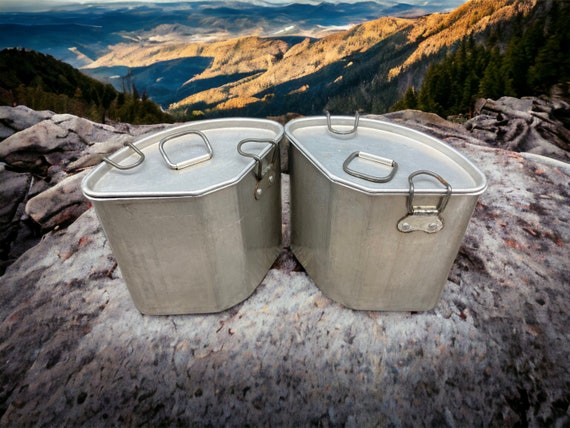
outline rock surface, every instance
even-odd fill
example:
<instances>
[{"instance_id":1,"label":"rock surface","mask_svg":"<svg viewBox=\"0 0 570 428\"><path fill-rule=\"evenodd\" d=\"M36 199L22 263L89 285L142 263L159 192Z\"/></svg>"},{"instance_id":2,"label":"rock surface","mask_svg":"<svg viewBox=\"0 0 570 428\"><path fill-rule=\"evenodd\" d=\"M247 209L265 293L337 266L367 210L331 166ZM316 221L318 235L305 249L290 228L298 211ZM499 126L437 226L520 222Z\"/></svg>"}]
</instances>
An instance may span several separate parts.
<instances>
[{"instance_id":1,"label":"rock surface","mask_svg":"<svg viewBox=\"0 0 570 428\"><path fill-rule=\"evenodd\" d=\"M551 157L570 163L570 105L566 101L559 99L555 100L531 97L520 99L509 97L503 97L496 101L489 99L480 99L477 103L475 109L476 116L467 122L465 126L474 137L492 146L519 152L527 152Z\"/></svg>"},{"instance_id":2,"label":"rock surface","mask_svg":"<svg viewBox=\"0 0 570 428\"><path fill-rule=\"evenodd\" d=\"M7 170L4 164L0 164L0 231L0 240L1 244L0 253L0 261L6 261L9 259L11 243L15 242L20 228L20 220L23 214L24 202L32 181L32 176L28 173L19 173ZM1 274L4 270L3 265L0 269Z\"/></svg>"},{"instance_id":3,"label":"rock surface","mask_svg":"<svg viewBox=\"0 0 570 428\"><path fill-rule=\"evenodd\" d=\"M570 236L570 165L541 156L494 148L462 126L425 113L405 111L381 117L437 135L472 159L487 175L490 187L480 198L439 304L431 311L420 313L386 313L349 310L325 297L304 272L288 249L288 175L283 175L285 249L250 299L220 314L146 317L135 309L102 230L91 208L66 228L54 229L10 266L0 281L0 426L43 425L217 425L480 426L566 426L570 424L570 332L570 269L568 263Z\"/></svg>"},{"instance_id":4,"label":"rock surface","mask_svg":"<svg viewBox=\"0 0 570 428\"><path fill-rule=\"evenodd\" d=\"M35 111L25 106L10 107L6 106L0 106L0 141L10 136L19 131L23 130L51 117L55 113L48 111Z\"/></svg>"},{"instance_id":5,"label":"rock surface","mask_svg":"<svg viewBox=\"0 0 570 428\"><path fill-rule=\"evenodd\" d=\"M124 124L104 125L71 115L48 112L36 112L24 106L12 107L1 106L0 111L0 178L2 185L0 189L0 236L2 244L0 251L0 272L27 249L36 244L42 232L70 224L89 208L88 202L81 193L78 184L89 168L101 162L102 158L116 151L124 145L147 133L163 129L171 125L135 126Z\"/></svg>"}]
</instances>

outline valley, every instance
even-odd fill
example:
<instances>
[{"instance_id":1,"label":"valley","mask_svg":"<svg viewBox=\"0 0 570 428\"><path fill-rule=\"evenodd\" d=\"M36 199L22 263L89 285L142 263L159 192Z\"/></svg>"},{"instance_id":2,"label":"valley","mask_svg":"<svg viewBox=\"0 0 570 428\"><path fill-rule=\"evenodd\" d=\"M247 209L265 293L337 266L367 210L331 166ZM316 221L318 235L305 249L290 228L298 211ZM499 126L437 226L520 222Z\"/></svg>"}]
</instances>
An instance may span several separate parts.
<instances>
[{"instance_id":1,"label":"valley","mask_svg":"<svg viewBox=\"0 0 570 428\"><path fill-rule=\"evenodd\" d=\"M199 2L88 4L83 7L64 7L42 12L18 13L0 13L0 48L20 47L48 54L67 63L104 82L111 83L118 91L137 89L166 109L205 101L226 102L231 98L241 98L233 104L243 105L245 96L251 102L258 101L255 92L259 89L281 84L312 73L349 55L366 50L389 32L402 27L400 23L371 37L359 39L359 34L347 35L346 45L342 40L352 27L387 15L412 16L424 15L443 9L442 4L420 6L390 1L377 2L335 3L273 5L268 3L197 1ZM307 55L316 57L310 65L305 60ZM302 91L303 84L291 90ZM452 0L451 5L462 1Z\"/></svg>"},{"instance_id":2,"label":"valley","mask_svg":"<svg viewBox=\"0 0 570 428\"><path fill-rule=\"evenodd\" d=\"M149 98L180 119L226 115L281 116L291 112L305 114L321 113L325 108L340 113L351 113L356 109L378 113L386 112L410 88L419 88L429 66L442 60L468 36L478 43L495 43L500 50L506 49L515 24L541 7L548 9L555 0L471 0L450 11L438 11L436 5L429 8L403 4L374 2L273 5L231 2L200 2L106 7L99 5L80 10L25 15L39 27L46 30L43 47L39 37L25 36L22 24L16 24L16 15L0 14L0 22L8 26L11 32L0 35L0 47L6 46L18 34L20 43L68 62L92 77L112 85L119 91L141 94L145 99ZM69 22L73 22L67 39L60 33Z\"/></svg>"}]
</instances>

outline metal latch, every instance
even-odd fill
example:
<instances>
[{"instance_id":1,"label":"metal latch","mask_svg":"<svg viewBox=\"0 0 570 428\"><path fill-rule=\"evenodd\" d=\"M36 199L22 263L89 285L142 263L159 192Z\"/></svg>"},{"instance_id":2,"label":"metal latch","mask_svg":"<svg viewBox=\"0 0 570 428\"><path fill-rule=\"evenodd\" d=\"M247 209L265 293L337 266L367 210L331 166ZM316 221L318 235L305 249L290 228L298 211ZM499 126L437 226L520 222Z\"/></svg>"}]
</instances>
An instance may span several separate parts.
<instances>
[{"instance_id":1,"label":"metal latch","mask_svg":"<svg viewBox=\"0 0 570 428\"><path fill-rule=\"evenodd\" d=\"M399 221L397 226L399 231L406 233L416 231L422 231L428 233L436 233L444 228L444 221L441 216L448 202L452 192L452 188L450 184L439 175L433 172L426 170L420 170L413 173L408 177L409 185L409 194L407 200L407 207L408 213ZM446 187L446 192L441 198L437 206L414 206L413 201L415 192L413 180L417 175L428 175L437 179L440 183Z\"/></svg>"},{"instance_id":2,"label":"metal latch","mask_svg":"<svg viewBox=\"0 0 570 428\"><path fill-rule=\"evenodd\" d=\"M238 153L243 156L255 159L256 163L255 175L257 179L257 182L254 191L254 195L255 199L260 199L268 188L272 186L276 182L279 177L278 170L278 143L272 140L251 138L247 138L239 142L237 148ZM242 149L242 146L247 143L268 143L272 145L270 153L271 160L264 166L263 158L259 157L257 154L246 152Z\"/></svg>"}]
</instances>

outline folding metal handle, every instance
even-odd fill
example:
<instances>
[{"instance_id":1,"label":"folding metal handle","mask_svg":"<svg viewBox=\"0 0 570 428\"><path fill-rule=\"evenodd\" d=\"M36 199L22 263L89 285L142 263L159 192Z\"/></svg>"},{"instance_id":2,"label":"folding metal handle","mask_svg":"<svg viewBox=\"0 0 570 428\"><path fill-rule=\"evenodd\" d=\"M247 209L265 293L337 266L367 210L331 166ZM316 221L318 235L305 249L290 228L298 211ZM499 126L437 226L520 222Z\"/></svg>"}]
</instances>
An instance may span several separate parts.
<instances>
[{"instance_id":1,"label":"folding metal handle","mask_svg":"<svg viewBox=\"0 0 570 428\"><path fill-rule=\"evenodd\" d=\"M426 170L419 170L409 175L408 179L409 183L409 194L407 200L407 215L400 220L397 225L398 230L405 233L416 231L422 231L430 234L438 232L444 228L444 220L441 216L447 204L452 193L452 188L450 184L439 175L433 172ZM413 201L415 191L413 179L419 175L428 175L437 179L440 183L446 187L446 193L441 198L437 206L433 207L414 206Z\"/></svg>"},{"instance_id":2,"label":"folding metal handle","mask_svg":"<svg viewBox=\"0 0 570 428\"><path fill-rule=\"evenodd\" d=\"M347 173L355 177L363 179L371 182L380 183L384 183L388 182L393 178L397 171L398 165L396 161L372 154L359 151L356 151L347 157L343 164L343 170ZM381 164L392 168L390 173L386 176L380 177L356 171L350 168L349 165L356 157Z\"/></svg>"},{"instance_id":3,"label":"folding metal handle","mask_svg":"<svg viewBox=\"0 0 570 428\"><path fill-rule=\"evenodd\" d=\"M416 211L422 208L413 206L413 201L415 190L413 180L416 176L421 175L428 175L433 177L437 179L442 185L446 187L446 191L445 195L441 198L439 203L436 208L437 214L441 214L444 210L448 202L452 192L452 186L445 180L439 175L431 171L427 170L418 170L413 173L408 177L409 185L409 195L407 199L407 204L408 214L412 214Z\"/></svg>"},{"instance_id":4,"label":"folding metal handle","mask_svg":"<svg viewBox=\"0 0 570 428\"><path fill-rule=\"evenodd\" d=\"M332 126L332 121L330 113L326 110L325 112L327 119L327 126L329 131L335 134L342 135L348 135L356 132L358 127L359 121L359 112L357 111L355 112L355 116L354 125L352 129L348 130L342 130L334 129Z\"/></svg>"},{"instance_id":5,"label":"folding metal handle","mask_svg":"<svg viewBox=\"0 0 570 428\"><path fill-rule=\"evenodd\" d=\"M210 143L205 134L197 130L188 130L168 136L159 141L159 151L169 167L172 169L179 170L211 159L213 155L213 151ZM173 139L190 134L198 135L203 141L206 147L207 153L178 163L173 163L168 156L164 147L165 143Z\"/></svg>"},{"instance_id":6,"label":"folding metal handle","mask_svg":"<svg viewBox=\"0 0 570 428\"><path fill-rule=\"evenodd\" d=\"M240 155L255 159L256 163L256 169L255 173L257 180L254 190L254 196L257 201L264 195L266 190L272 186L277 182L279 175L276 163L278 156L278 142L272 140L252 138L247 138L238 142L237 150ZM262 159L256 154L244 151L242 147L245 144L250 142L257 143L268 143L272 145L272 156L270 161L264 169L262 165Z\"/></svg>"},{"instance_id":7,"label":"folding metal handle","mask_svg":"<svg viewBox=\"0 0 570 428\"><path fill-rule=\"evenodd\" d=\"M243 150L242 146L247 143L253 142L254 143L267 143L271 144L275 148L277 149L278 143L272 140L265 139L251 138L247 138L240 141L237 146L237 150L240 155L251 158L255 159L257 168L256 171L256 176L260 181L263 177L262 164L262 159L256 154L247 152ZM273 157L270 163L273 163L275 156L276 152L274 149L273 153Z\"/></svg>"},{"instance_id":8,"label":"folding metal handle","mask_svg":"<svg viewBox=\"0 0 570 428\"><path fill-rule=\"evenodd\" d=\"M102 160L114 167L121 170L126 170L134 168L140 165L144 161L145 157L144 153L139 149L131 142L127 142L123 145L129 147L140 157L137 161L131 164L127 165L121 165L113 161L106 157L105 156Z\"/></svg>"}]
</instances>

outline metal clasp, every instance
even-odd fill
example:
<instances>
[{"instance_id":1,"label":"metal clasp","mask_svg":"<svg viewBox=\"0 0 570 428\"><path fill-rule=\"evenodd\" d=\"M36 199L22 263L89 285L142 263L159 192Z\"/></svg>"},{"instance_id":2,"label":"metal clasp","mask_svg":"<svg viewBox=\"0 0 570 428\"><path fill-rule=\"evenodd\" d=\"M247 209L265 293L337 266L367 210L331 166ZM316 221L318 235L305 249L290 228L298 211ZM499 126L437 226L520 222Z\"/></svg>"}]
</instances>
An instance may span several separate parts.
<instances>
[{"instance_id":1,"label":"metal clasp","mask_svg":"<svg viewBox=\"0 0 570 428\"><path fill-rule=\"evenodd\" d=\"M144 153L139 149L131 142L127 142L123 145L129 147L139 156L139 159L133 163L129 165L121 165L113 161L106 157L105 156L102 160L114 167L121 170L126 170L134 168L140 165L144 161L145 157Z\"/></svg>"},{"instance_id":2,"label":"metal clasp","mask_svg":"<svg viewBox=\"0 0 570 428\"><path fill-rule=\"evenodd\" d=\"M332 121L331 116L329 111L325 111L326 116L327 120L327 126L329 131L335 134L342 135L347 135L355 133L357 130L359 122L359 117L360 115L358 111L355 112L355 118L353 128L349 130L342 130L334 129L332 126Z\"/></svg>"},{"instance_id":3,"label":"metal clasp","mask_svg":"<svg viewBox=\"0 0 570 428\"><path fill-rule=\"evenodd\" d=\"M398 165L396 161L372 154L360 151L356 151L347 157L343 164L343 170L348 174L371 182L380 183L384 183L389 182L393 178L397 171ZM388 175L381 177L375 176L354 170L349 167L349 165L356 157L390 167L392 168Z\"/></svg>"},{"instance_id":4,"label":"metal clasp","mask_svg":"<svg viewBox=\"0 0 570 428\"><path fill-rule=\"evenodd\" d=\"M260 199L263 195L266 189L272 186L278 179L277 165L278 153L278 144L276 141L265 139L251 138L247 138L240 141L237 146L237 150L240 155L254 159L256 163L255 175L258 181L254 190L254 195L255 199ZM242 146L247 143L268 143L272 145L270 162L263 168L263 159L256 154L244 151Z\"/></svg>"},{"instance_id":5,"label":"metal clasp","mask_svg":"<svg viewBox=\"0 0 570 428\"><path fill-rule=\"evenodd\" d=\"M205 134L197 130L188 130L190 131L185 131L168 136L160 140L159 145L159 150L162 156L169 167L169 168L177 170L185 168L211 159L213 155L213 151L210 143ZM206 147L206 153L196 157L177 163L173 163L168 156L164 148L165 143L171 140L189 134L194 134L200 136Z\"/></svg>"},{"instance_id":6,"label":"metal clasp","mask_svg":"<svg viewBox=\"0 0 570 428\"><path fill-rule=\"evenodd\" d=\"M408 177L409 185L409 194L407 200L407 215L400 220L397 226L399 231L407 233L414 231L422 231L428 233L434 233L442 230L444 226L444 222L441 216L446 207L452 192L452 186L439 175L431 171L425 170L420 170L413 173ZM428 175L437 179L442 185L446 187L446 193L441 197L437 206L415 206L413 202L415 191L413 180L417 175Z\"/></svg>"}]
</instances>

